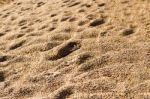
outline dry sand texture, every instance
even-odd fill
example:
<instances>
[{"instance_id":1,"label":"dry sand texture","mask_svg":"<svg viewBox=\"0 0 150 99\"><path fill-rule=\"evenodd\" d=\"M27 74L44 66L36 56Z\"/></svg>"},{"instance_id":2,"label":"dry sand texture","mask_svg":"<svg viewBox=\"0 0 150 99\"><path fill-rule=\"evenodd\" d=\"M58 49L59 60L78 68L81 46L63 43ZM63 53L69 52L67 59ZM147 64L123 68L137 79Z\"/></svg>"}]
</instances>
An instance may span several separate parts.
<instances>
[{"instance_id":1,"label":"dry sand texture","mask_svg":"<svg viewBox=\"0 0 150 99\"><path fill-rule=\"evenodd\" d=\"M150 0L13 0L1 0L2 2L0 8L0 99L150 99Z\"/></svg>"}]
</instances>

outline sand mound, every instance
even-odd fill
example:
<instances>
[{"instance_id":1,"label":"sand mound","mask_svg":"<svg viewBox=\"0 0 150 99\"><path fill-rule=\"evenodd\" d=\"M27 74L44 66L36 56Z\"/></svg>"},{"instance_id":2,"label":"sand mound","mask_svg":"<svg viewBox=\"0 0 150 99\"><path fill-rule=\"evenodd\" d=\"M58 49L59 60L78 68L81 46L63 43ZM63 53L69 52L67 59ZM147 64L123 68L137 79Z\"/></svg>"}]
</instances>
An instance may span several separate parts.
<instances>
[{"instance_id":1,"label":"sand mound","mask_svg":"<svg viewBox=\"0 0 150 99\"><path fill-rule=\"evenodd\" d=\"M132 99L150 99L150 4L149 0L13 0L1 0L0 15L0 99Z\"/></svg>"}]
</instances>

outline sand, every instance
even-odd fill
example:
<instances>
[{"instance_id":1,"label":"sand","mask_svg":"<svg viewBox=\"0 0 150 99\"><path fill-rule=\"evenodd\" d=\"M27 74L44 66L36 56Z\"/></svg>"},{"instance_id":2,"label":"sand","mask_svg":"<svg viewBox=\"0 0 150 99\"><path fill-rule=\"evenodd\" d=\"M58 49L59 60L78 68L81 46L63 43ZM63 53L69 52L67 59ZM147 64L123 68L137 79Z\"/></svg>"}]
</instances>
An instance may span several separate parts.
<instances>
[{"instance_id":1,"label":"sand","mask_svg":"<svg viewBox=\"0 0 150 99\"><path fill-rule=\"evenodd\" d=\"M0 99L150 99L150 0L0 0Z\"/></svg>"}]
</instances>

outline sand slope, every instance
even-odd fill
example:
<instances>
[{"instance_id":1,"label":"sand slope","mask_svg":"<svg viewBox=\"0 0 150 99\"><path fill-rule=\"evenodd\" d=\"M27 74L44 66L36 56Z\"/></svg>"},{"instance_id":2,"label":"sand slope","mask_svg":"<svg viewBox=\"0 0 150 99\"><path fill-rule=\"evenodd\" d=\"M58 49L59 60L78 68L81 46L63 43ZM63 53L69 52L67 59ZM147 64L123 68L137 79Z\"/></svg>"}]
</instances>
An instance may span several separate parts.
<instances>
[{"instance_id":1,"label":"sand slope","mask_svg":"<svg viewBox=\"0 0 150 99\"><path fill-rule=\"evenodd\" d=\"M150 99L150 4L149 0L13 0L2 0L0 8L0 99Z\"/></svg>"}]
</instances>

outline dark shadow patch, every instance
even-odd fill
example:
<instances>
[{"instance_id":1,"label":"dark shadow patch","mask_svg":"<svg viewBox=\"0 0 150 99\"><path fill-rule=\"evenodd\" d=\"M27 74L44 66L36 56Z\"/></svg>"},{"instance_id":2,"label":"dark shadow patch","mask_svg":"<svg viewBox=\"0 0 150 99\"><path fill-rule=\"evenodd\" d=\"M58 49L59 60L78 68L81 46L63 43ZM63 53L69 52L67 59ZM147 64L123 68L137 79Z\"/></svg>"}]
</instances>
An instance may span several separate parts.
<instances>
[{"instance_id":1,"label":"dark shadow patch","mask_svg":"<svg viewBox=\"0 0 150 99\"><path fill-rule=\"evenodd\" d=\"M101 3L97 5L99 6L97 7L102 7L106 5L105 3Z\"/></svg>"},{"instance_id":2,"label":"dark shadow patch","mask_svg":"<svg viewBox=\"0 0 150 99\"><path fill-rule=\"evenodd\" d=\"M130 35L134 33L134 29L132 28L127 28L129 29L124 29L122 32L122 36L126 36Z\"/></svg>"},{"instance_id":3,"label":"dark shadow patch","mask_svg":"<svg viewBox=\"0 0 150 99\"><path fill-rule=\"evenodd\" d=\"M37 7L41 7L42 6L46 3L42 2L39 2L38 4L37 2Z\"/></svg>"},{"instance_id":4,"label":"dark shadow patch","mask_svg":"<svg viewBox=\"0 0 150 99\"><path fill-rule=\"evenodd\" d=\"M100 35L102 37L107 36L105 35L109 32L105 31L103 32L101 32Z\"/></svg>"},{"instance_id":5,"label":"dark shadow patch","mask_svg":"<svg viewBox=\"0 0 150 99\"><path fill-rule=\"evenodd\" d=\"M106 56L103 56L96 58L85 63L81 65L80 66L78 70L78 71L83 72L95 69L99 68L103 68L106 64L107 65L109 59L110 58Z\"/></svg>"},{"instance_id":6,"label":"dark shadow patch","mask_svg":"<svg viewBox=\"0 0 150 99\"><path fill-rule=\"evenodd\" d=\"M5 33L0 33L0 37L5 35Z\"/></svg>"},{"instance_id":7,"label":"dark shadow patch","mask_svg":"<svg viewBox=\"0 0 150 99\"><path fill-rule=\"evenodd\" d=\"M21 30L27 29L28 27L27 26L23 26L22 28L21 26Z\"/></svg>"},{"instance_id":8,"label":"dark shadow patch","mask_svg":"<svg viewBox=\"0 0 150 99\"><path fill-rule=\"evenodd\" d=\"M54 17L58 15L54 13L53 15L52 13L50 17Z\"/></svg>"},{"instance_id":9,"label":"dark shadow patch","mask_svg":"<svg viewBox=\"0 0 150 99\"><path fill-rule=\"evenodd\" d=\"M16 42L11 44L8 48L8 50L12 50L17 49L17 48L22 46L25 42L24 40L22 41Z\"/></svg>"},{"instance_id":10,"label":"dark shadow patch","mask_svg":"<svg viewBox=\"0 0 150 99\"><path fill-rule=\"evenodd\" d=\"M61 20L61 22L68 20L71 16L63 16Z\"/></svg>"},{"instance_id":11,"label":"dark shadow patch","mask_svg":"<svg viewBox=\"0 0 150 99\"><path fill-rule=\"evenodd\" d=\"M14 56L6 55L0 55L0 62L3 62L8 61L14 58Z\"/></svg>"},{"instance_id":12,"label":"dark shadow patch","mask_svg":"<svg viewBox=\"0 0 150 99\"><path fill-rule=\"evenodd\" d=\"M17 39L25 35L23 34L19 33L21 34L15 34L11 35L6 39L8 40L12 40Z\"/></svg>"},{"instance_id":13,"label":"dark shadow patch","mask_svg":"<svg viewBox=\"0 0 150 99\"><path fill-rule=\"evenodd\" d=\"M69 7L71 7L76 6L80 4L80 2L74 2L74 3L68 6Z\"/></svg>"},{"instance_id":14,"label":"dark shadow patch","mask_svg":"<svg viewBox=\"0 0 150 99\"><path fill-rule=\"evenodd\" d=\"M93 27L101 25L105 23L105 20L101 18L97 19L96 19L91 22L90 25L91 26Z\"/></svg>"},{"instance_id":15,"label":"dark shadow patch","mask_svg":"<svg viewBox=\"0 0 150 99\"><path fill-rule=\"evenodd\" d=\"M67 44L58 51L58 55L61 57L64 57L76 50L81 46L76 42L70 42Z\"/></svg>"},{"instance_id":16,"label":"dark shadow patch","mask_svg":"<svg viewBox=\"0 0 150 99\"><path fill-rule=\"evenodd\" d=\"M0 56L0 62L8 61L7 60L7 56Z\"/></svg>"},{"instance_id":17,"label":"dark shadow patch","mask_svg":"<svg viewBox=\"0 0 150 99\"><path fill-rule=\"evenodd\" d=\"M72 93L73 95L72 87L67 87L65 88L60 89L56 92L56 96L55 94L53 99L67 99Z\"/></svg>"},{"instance_id":18,"label":"dark shadow patch","mask_svg":"<svg viewBox=\"0 0 150 99\"><path fill-rule=\"evenodd\" d=\"M91 7L91 4L86 4L87 9L88 8Z\"/></svg>"},{"instance_id":19,"label":"dark shadow patch","mask_svg":"<svg viewBox=\"0 0 150 99\"><path fill-rule=\"evenodd\" d=\"M67 3L71 0L66 0L64 1L63 2L63 3Z\"/></svg>"},{"instance_id":20,"label":"dark shadow patch","mask_svg":"<svg viewBox=\"0 0 150 99\"><path fill-rule=\"evenodd\" d=\"M49 27L48 31L52 31L56 29L56 27Z\"/></svg>"},{"instance_id":21,"label":"dark shadow patch","mask_svg":"<svg viewBox=\"0 0 150 99\"><path fill-rule=\"evenodd\" d=\"M30 97L33 95L33 90L34 90L32 86L27 87L29 86L24 86L17 89L18 88L16 88L13 93L15 97L19 98L20 97L27 97L25 96Z\"/></svg>"},{"instance_id":22,"label":"dark shadow patch","mask_svg":"<svg viewBox=\"0 0 150 99\"><path fill-rule=\"evenodd\" d=\"M76 17L71 17L69 20L69 22L73 22L76 21Z\"/></svg>"},{"instance_id":23,"label":"dark shadow patch","mask_svg":"<svg viewBox=\"0 0 150 99\"><path fill-rule=\"evenodd\" d=\"M23 26L27 24L27 20L23 20L25 19L21 20L18 24L18 26Z\"/></svg>"},{"instance_id":24,"label":"dark shadow patch","mask_svg":"<svg viewBox=\"0 0 150 99\"><path fill-rule=\"evenodd\" d=\"M88 20L82 20L78 22L78 26L82 26L86 24L87 22L88 24Z\"/></svg>"},{"instance_id":25,"label":"dark shadow patch","mask_svg":"<svg viewBox=\"0 0 150 99\"><path fill-rule=\"evenodd\" d=\"M5 80L4 73L5 72L0 71L0 82L3 82Z\"/></svg>"},{"instance_id":26,"label":"dark shadow patch","mask_svg":"<svg viewBox=\"0 0 150 99\"><path fill-rule=\"evenodd\" d=\"M57 52L53 55L49 57L48 56L48 60L55 60L60 59L67 56L68 55L80 48L82 46L78 43L80 42L72 41L70 41L70 42L63 44L59 46L58 51L55 51Z\"/></svg>"},{"instance_id":27,"label":"dark shadow patch","mask_svg":"<svg viewBox=\"0 0 150 99\"><path fill-rule=\"evenodd\" d=\"M86 10L81 8L81 9L78 10L79 13L85 12Z\"/></svg>"}]
</instances>

